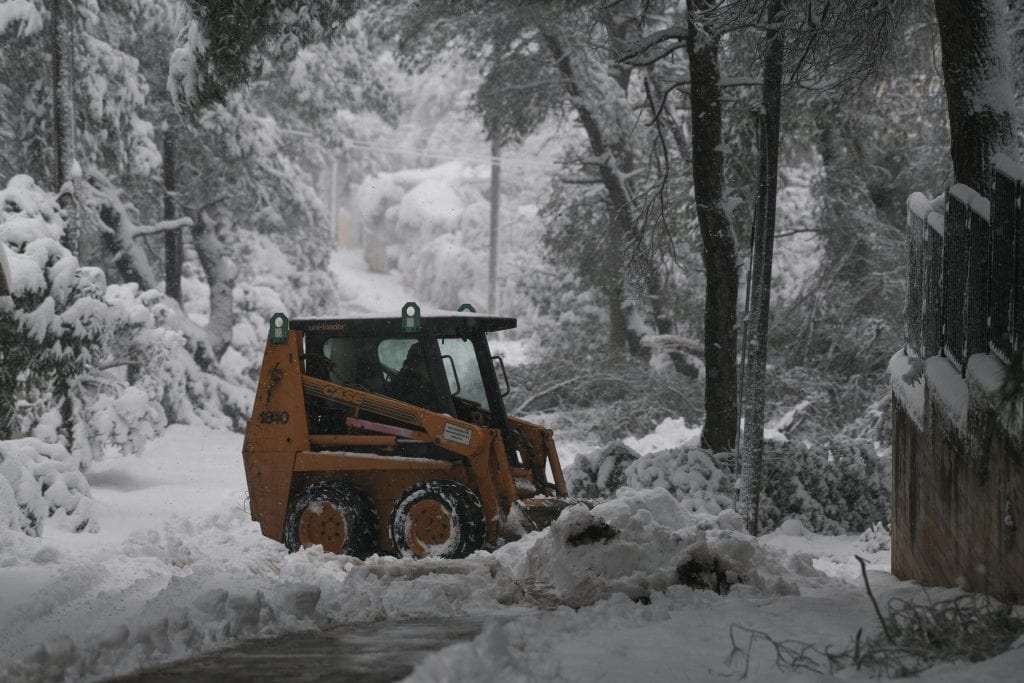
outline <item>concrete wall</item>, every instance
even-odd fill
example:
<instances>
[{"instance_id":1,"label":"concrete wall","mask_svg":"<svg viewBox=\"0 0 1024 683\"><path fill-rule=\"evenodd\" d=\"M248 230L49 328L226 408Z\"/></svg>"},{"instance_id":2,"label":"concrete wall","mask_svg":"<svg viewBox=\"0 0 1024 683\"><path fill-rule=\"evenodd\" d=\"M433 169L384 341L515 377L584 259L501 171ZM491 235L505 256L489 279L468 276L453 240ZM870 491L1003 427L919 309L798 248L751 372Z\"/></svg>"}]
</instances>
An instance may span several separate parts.
<instances>
[{"instance_id":1,"label":"concrete wall","mask_svg":"<svg viewBox=\"0 0 1024 683\"><path fill-rule=\"evenodd\" d=\"M1019 408L977 382L962 380L968 390L966 430L942 392L948 389L942 385L930 386L931 372L915 380L923 384L923 406L903 405L908 395L895 384L905 380L894 376L893 425L893 476L892 573L901 578L915 580L924 585L963 586L966 590L984 592L1010 602L1024 603L1024 469L1019 421L1005 417ZM937 358L927 363L947 362Z\"/></svg>"}]
</instances>

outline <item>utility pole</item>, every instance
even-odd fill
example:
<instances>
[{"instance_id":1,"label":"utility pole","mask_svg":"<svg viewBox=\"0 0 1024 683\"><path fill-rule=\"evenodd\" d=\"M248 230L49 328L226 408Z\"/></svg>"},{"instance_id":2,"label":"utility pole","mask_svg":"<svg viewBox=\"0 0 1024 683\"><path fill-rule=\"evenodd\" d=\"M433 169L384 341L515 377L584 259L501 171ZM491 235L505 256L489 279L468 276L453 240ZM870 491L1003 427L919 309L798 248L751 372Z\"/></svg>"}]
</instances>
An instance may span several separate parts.
<instances>
[{"instance_id":1,"label":"utility pole","mask_svg":"<svg viewBox=\"0 0 1024 683\"><path fill-rule=\"evenodd\" d=\"M496 313L497 299L496 283L497 277L497 261L499 218L500 184L500 145L496 140L492 140L491 149L491 175L490 198L490 239L489 264L488 313L492 315Z\"/></svg>"},{"instance_id":2,"label":"utility pole","mask_svg":"<svg viewBox=\"0 0 1024 683\"><path fill-rule=\"evenodd\" d=\"M329 206L330 222L332 237L335 243L335 247L341 246L338 225L339 205L337 193L337 187L339 164L337 156L332 156L330 183Z\"/></svg>"}]
</instances>

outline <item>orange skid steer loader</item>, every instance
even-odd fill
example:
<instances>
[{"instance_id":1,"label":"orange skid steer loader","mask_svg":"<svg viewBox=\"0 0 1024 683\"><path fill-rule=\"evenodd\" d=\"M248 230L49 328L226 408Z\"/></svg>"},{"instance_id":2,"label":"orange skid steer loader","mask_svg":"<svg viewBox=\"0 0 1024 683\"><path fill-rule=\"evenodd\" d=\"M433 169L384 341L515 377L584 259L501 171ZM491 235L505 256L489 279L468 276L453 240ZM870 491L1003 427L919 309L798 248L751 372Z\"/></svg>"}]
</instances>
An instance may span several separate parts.
<instances>
[{"instance_id":1,"label":"orange skid steer loader","mask_svg":"<svg viewBox=\"0 0 1024 683\"><path fill-rule=\"evenodd\" d=\"M516 327L516 319L477 315L465 304L458 313L421 316L418 306L409 302L395 318L308 318L289 320L282 314L273 315L251 418L244 439L243 452L252 518L261 524L262 533L294 549L318 544L328 551L362 557L378 552L417 557L461 558L483 547L550 523L569 502L551 431L507 415L502 400L509 387L501 357L490 354L486 334Z\"/></svg>"}]
</instances>

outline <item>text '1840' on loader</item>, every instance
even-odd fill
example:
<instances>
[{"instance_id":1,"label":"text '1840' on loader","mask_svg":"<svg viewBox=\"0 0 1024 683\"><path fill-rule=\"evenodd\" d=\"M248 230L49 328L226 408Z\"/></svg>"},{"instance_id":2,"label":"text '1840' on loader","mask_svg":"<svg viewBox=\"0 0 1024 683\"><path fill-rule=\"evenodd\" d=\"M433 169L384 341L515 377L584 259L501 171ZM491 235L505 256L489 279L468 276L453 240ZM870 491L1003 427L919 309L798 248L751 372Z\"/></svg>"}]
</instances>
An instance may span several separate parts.
<instances>
[{"instance_id":1,"label":"text '1840' on loader","mask_svg":"<svg viewBox=\"0 0 1024 683\"><path fill-rule=\"evenodd\" d=\"M462 557L505 538L546 525L568 504L563 476L550 430L507 415L502 397L509 391L502 358L491 354L486 334L516 327L516 319L478 315L465 305L456 313L423 316L415 303L407 303L397 318L306 318L289 320L282 314L273 315L252 413L246 432L243 451L252 518L260 523L263 534L293 549L318 544L328 551L362 557L378 552L417 557Z\"/></svg>"}]
</instances>

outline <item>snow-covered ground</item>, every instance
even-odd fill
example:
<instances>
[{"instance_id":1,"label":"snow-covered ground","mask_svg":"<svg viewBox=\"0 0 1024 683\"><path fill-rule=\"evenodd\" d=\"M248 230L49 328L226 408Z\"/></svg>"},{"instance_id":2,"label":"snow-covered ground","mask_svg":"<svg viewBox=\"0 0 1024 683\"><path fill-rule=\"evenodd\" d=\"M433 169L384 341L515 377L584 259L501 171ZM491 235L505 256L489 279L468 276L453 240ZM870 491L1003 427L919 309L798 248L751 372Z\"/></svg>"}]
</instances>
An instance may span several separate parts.
<instances>
[{"instance_id":1,"label":"snow-covered ground","mask_svg":"<svg viewBox=\"0 0 1024 683\"><path fill-rule=\"evenodd\" d=\"M309 549L293 554L263 536L248 516L239 434L174 425L139 458L110 458L89 469L99 531L81 534L55 529L35 539L10 530L0 533L0 660L6 669L2 681L96 679L258 637L345 623L430 616L495 615L493 622L474 641L455 645L430 656L410 677L416 681L565 680L712 680L742 672L742 661L728 664L730 625L741 625L783 638L845 647L860 627L869 634L878 630L853 554L870 558L873 588L880 597L924 598L922 589L888 575L888 551L856 536L828 537L807 533L797 522L755 542L740 532L729 510L715 517L680 510L669 495L649 492L612 500L590 513L577 507L551 529L462 561L414 561L375 556L364 562ZM746 576L727 596L673 584L676 567L701 542ZM925 680L1012 680L1024 663L1024 650L1019 649L989 662L934 670ZM750 680L822 680L775 668L773 651L763 642L753 647ZM592 521L595 514L620 531L617 539L576 546L566 542L578 525ZM929 590L932 600L951 591Z\"/></svg>"},{"instance_id":2,"label":"snow-covered ground","mask_svg":"<svg viewBox=\"0 0 1024 683\"><path fill-rule=\"evenodd\" d=\"M95 680L265 636L381 620L472 615L488 621L480 636L433 653L409 676L412 681L713 681L747 674L754 681L833 680L830 676L779 669L768 641L756 641L747 656L731 657L730 629L740 627L822 646L848 647L860 628L866 635L878 632L878 623L862 585L856 554L868 559L872 586L883 605L891 596L923 601L955 594L953 590L923 589L891 576L885 535L830 537L808 533L795 519L756 541L743 533L739 517L729 509L716 514L682 505L661 489L628 492L593 509L570 507L550 529L464 560L416 561L374 556L363 562L309 548L290 555L283 546L262 536L248 514L239 434L198 427L172 426L139 457L110 456L88 468L96 531L81 534L47 525L40 539L0 530L0 681ZM335 256L334 265L356 311L394 313L410 296L391 277L366 274L351 251ZM1020 681L1024 649L1018 648L984 663L939 666L922 677L934 681ZM714 557L731 588L725 596L680 585L680 570L691 562ZM680 420L634 442L644 452L680 445L694 433ZM750 632L737 630L737 644L747 647ZM605 527L610 534L587 537L586 530ZM843 672L840 678L867 678L867 673ZM580 450L575 444L563 444L566 453Z\"/></svg>"}]
</instances>

